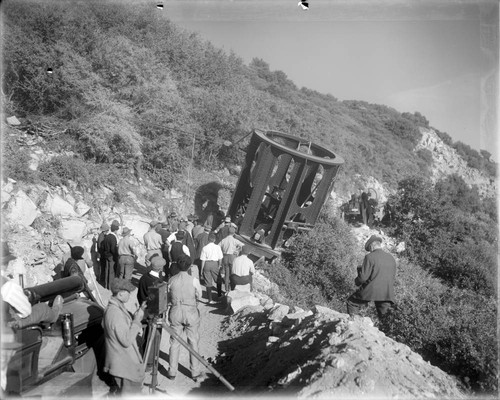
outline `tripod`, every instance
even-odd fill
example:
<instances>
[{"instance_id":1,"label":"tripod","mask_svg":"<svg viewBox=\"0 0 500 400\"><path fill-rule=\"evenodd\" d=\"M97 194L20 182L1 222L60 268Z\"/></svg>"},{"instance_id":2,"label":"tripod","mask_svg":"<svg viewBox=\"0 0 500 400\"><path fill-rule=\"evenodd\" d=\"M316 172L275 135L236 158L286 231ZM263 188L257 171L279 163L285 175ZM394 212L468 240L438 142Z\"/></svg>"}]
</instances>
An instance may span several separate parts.
<instances>
[{"instance_id":1,"label":"tripod","mask_svg":"<svg viewBox=\"0 0 500 400\"><path fill-rule=\"evenodd\" d=\"M151 376L152 378L150 389L150 393L154 393L157 388L157 377L158 371L159 353L162 334L162 328L163 328L184 347L192 354L231 391L235 390L233 386L198 353L180 336L176 333L174 329L165 322L160 313L160 315L155 316L149 325L149 330L147 339L146 350L144 357L146 364L152 350L153 352L153 363Z\"/></svg>"}]
</instances>

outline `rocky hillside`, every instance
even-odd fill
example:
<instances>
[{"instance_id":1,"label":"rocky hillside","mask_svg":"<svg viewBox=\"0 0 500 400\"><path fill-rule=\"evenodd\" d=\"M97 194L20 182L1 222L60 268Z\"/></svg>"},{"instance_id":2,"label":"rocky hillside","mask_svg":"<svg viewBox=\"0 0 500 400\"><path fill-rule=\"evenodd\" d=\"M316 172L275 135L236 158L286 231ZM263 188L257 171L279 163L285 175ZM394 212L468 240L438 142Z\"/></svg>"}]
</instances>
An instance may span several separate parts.
<instances>
[{"instance_id":1,"label":"rocky hillside","mask_svg":"<svg viewBox=\"0 0 500 400\"><path fill-rule=\"evenodd\" d=\"M432 178L434 182L446 176L454 173L460 175L469 186L473 185L477 185L480 195L486 197L492 197L496 196L497 184L496 180L488 176L483 172L473 168L468 167L463 158L458 155L457 151L444 143L439 137L433 129L421 128L422 138L415 148L416 152L420 149L426 149L430 151L433 159L432 172Z\"/></svg>"}]
</instances>

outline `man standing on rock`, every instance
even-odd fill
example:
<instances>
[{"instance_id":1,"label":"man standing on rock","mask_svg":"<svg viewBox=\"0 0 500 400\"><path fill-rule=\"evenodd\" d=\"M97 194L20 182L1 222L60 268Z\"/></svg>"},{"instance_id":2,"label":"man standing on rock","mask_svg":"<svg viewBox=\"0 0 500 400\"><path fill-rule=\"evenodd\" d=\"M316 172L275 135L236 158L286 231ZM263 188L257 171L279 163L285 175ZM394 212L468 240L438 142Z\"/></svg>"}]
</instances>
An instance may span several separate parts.
<instances>
[{"instance_id":1,"label":"man standing on rock","mask_svg":"<svg viewBox=\"0 0 500 400\"><path fill-rule=\"evenodd\" d=\"M136 244L135 240L131 237L131 231L128 227L124 227L122 231L122 237L118 244L118 252L119 256L118 263L118 278L122 278L127 280L131 280L134 267L137 256Z\"/></svg>"},{"instance_id":2,"label":"man standing on rock","mask_svg":"<svg viewBox=\"0 0 500 400\"><path fill-rule=\"evenodd\" d=\"M179 273L172 277L168 283L168 291L169 301L171 305L169 313L169 321L172 328L180 337L186 331L187 341L192 348L194 352L198 352L199 342L199 335L200 315L197 305L197 301L202 297L202 290L198 279L188 274L187 272L191 265L191 261L190 257L186 255L182 255L178 260ZM171 380L175 379L178 369L179 354L181 344L171 335L170 340L169 363L170 364L167 376ZM201 376L200 363L190 351L190 366L191 376L194 381L198 381Z\"/></svg>"},{"instance_id":3,"label":"man standing on rock","mask_svg":"<svg viewBox=\"0 0 500 400\"><path fill-rule=\"evenodd\" d=\"M118 238L117 233L119 229L119 222L116 220L114 220L111 225L111 231L105 237L103 243L104 253L104 257L106 261L105 268L101 270L101 279L105 288L109 289L111 283L115 277L116 273L115 269L117 265L118 259Z\"/></svg>"},{"instance_id":4,"label":"man standing on rock","mask_svg":"<svg viewBox=\"0 0 500 400\"><path fill-rule=\"evenodd\" d=\"M396 270L396 262L393 256L381 249L382 239L376 235L372 235L365 244L365 251L371 252L365 256L362 266L358 270L358 275L355 280L356 285L359 286L358 290L347 299L347 311L349 315L359 314L360 308L366 306L370 301L374 301L379 319L385 315L395 301L394 290L394 285Z\"/></svg>"}]
</instances>

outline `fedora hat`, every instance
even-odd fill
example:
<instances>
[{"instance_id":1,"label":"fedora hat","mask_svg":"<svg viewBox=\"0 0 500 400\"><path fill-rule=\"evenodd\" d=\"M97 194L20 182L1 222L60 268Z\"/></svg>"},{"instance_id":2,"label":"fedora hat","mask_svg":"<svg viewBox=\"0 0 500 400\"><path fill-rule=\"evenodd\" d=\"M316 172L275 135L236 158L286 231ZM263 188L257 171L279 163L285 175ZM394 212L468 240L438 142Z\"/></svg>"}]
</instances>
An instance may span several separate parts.
<instances>
[{"instance_id":1,"label":"fedora hat","mask_svg":"<svg viewBox=\"0 0 500 400\"><path fill-rule=\"evenodd\" d=\"M131 229L127 227L124 227L122 231L122 236L125 236L131 233Z\"/></svg>"},{"instance_id":2,"label":"fedora hat","mask_svg":"<svg viewBox=\"0 0 500 400\"><path fill-rule=\"evenodd\" d=\"M370 251L370 246L373 242L378 241L381 243L382 243L382 238L378 237L380 236L372 235L367 241L365 244L365 249L366 251Z\"/></svg>"}]
</instances>

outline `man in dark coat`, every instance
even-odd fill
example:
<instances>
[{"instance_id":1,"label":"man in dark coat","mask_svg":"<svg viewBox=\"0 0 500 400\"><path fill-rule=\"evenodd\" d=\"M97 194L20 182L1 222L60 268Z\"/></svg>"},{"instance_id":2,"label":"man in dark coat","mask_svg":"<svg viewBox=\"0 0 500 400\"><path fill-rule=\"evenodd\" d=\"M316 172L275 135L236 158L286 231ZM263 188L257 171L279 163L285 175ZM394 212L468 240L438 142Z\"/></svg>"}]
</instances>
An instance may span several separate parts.
<instances>
[{"instance_id":1,"label":"man in dark coat","mask_svg":"<svg viewBox=\"0 0 500 400\"><path fill-rule=\"evenodd\" d=\"M355 280L356 285L360 286L357 291L348 298L347 303L347 312L351 315L358 314L360 308L366 306L370 301L374 301L379 319L382 318L387 312L395 301L394 290L394 285L396 270L396 261L391 255L381 249L382 239L376 235L372 235L365 244L365 250L371 252L365 256L362 266L358 270L358 275Z\"/></svg>"},{"instance_id":2,"label":"man in dark coat","mask_svg":"<svg viewBox=\"0 0 500 400\"><path fill-rule=\"evenodd\" d=\"M109 289L111 283L117 274L115 270L119 258L117 245L118 241L117 233L119 228L119 221L114 220L111 225L111 231L105 237L103 242L104 252L104 256L106 261L105 268L101 270L101 279L104 287Z\"/></svg>"}]
</instances>

